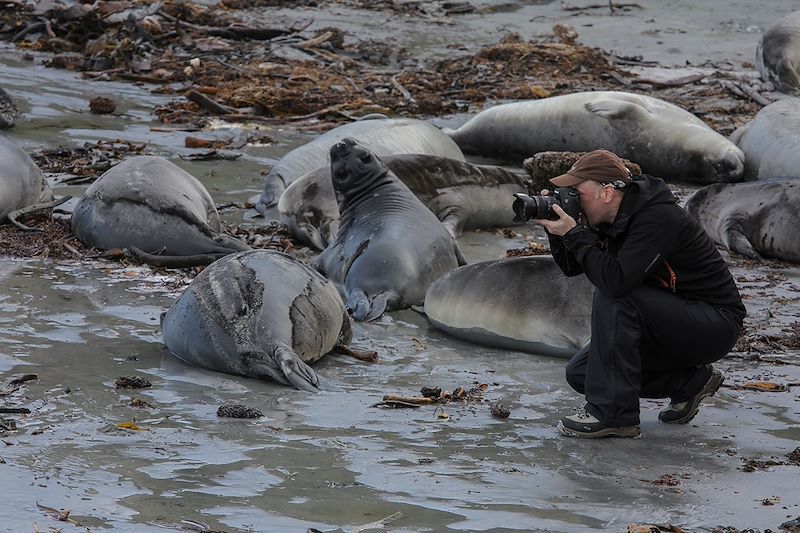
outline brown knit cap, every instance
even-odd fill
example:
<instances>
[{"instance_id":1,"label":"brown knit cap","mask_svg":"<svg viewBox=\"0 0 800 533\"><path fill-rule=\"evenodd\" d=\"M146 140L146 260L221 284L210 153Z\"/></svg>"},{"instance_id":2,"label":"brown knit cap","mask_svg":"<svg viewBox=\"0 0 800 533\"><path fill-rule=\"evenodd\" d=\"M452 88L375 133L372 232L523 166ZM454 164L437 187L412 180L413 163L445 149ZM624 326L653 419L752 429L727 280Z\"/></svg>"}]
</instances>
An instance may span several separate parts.
<instances>
[{"instance_id":1,"label":"brown knit cap","mask_svg":"<svg viewBox=\"0 0 800 533\"><path fill-rule=\"evenodd\" d=\"M606 183L610 183L619 180L626 184L630 181L631 175L621 158L608 150L595 150L580 157L566 173L550 180L553 185L560 187L570 187L576 185L585 180L592 180Z\"/></svg>"}]
</instances>

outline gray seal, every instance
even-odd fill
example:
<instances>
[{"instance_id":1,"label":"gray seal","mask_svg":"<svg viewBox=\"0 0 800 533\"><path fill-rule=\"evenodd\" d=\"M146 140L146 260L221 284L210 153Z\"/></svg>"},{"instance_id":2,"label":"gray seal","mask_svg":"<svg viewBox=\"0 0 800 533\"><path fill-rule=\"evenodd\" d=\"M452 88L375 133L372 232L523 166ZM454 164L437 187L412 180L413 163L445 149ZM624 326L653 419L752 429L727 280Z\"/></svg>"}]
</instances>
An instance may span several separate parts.
<instances>
[{"instance_id":1,"label":"gray seal","mask_svg":"<svg viewBox=\"0 0 800 533\"><path fill-rule=\"evenodd\" d=\"M52 192L49 188L42 172L26 152L10 139L4 135L0 134L0 222L6 222L11 214L14 219L14 213L27 207L33 206L39 202L52 200Z\"/></svg>"},{"instance_id":2,"label":"gray seal","mask_svg":"<svg viewBox=\"0 0 800 533\"><path fill-rule=\"evenodd\" d=\"M442 222L453 237L459 236L463 230L514 225L511 207L514 193L528 192L527 179L501 167L485 165L475 165L462 161L442 157L418 154L400 154L380 157L385 164ZM277 205L281 221L295 238L321 251L336 236L339 224L339 210L330 176L330 166L313 171L299 178L286 189Z\"/></svg>"},{"instance_id":3,"label":"gray seal","mask_svg":"<svg viewBox=\"0 0 800 533\"><path fill-rule=\"evenodd\" d=\"M16 122L16 116L18 115L18 111L13 101L8 93L4 89L0 88L0 129L5 129L13 127Z\"/></svg>"},{"instance_id":4,"label":"gray seal","mask_svg":"<svg viewBox=\"0 0 800 533\"><path fill-rule=\"evenodd\" d=\"M744 179L750 180L789 176L800 176L800 98L786 98L770 104L761 109L751 121L738 129L731 136L731 140L737 144L745 155Z\"/></svg>"},{"instance_id":5,"label":"gray seal","mask_svg":"<svg viewBox=\"0 0 800 533\"><path fill-rule=\"evenodd\" d=\"M295 180L306 173L329 164L328 153L331 146L345 138L351 138L359 142L379 156L404 153L414 153L440 156L464 161L464 157L457 145L437 127L427 121L405 118L399 119L377 118L370 116L354 122L337 127L286 154L268 173L262 193L256 205L256 210L263 214L267 208L276 205L283 191Z\"/></svg>"},{"instance_id":6,"label":"gray seal","mask_svg":"<svg viewBox=\"0 0 800 533\"><path fill-rule=\"evenodd\" d=\"M72 217L72 230L85 244L100 249L124 248L146 252L142 255L146 260L154 254L169 258L209 255L215 258L250 248L246 244L221 232L221 221L213 201L207 190L195 177L164 158L152 156L137 156L126 160L107 171L85 191L75 208Z\"/></svg>"},{"instance_id":7,"label":"gray seal","mask_svg":"<svg viewBox=\"0 0 800 533\"><path fill-rule=\"evenodd\" d=\"M431 324L447 333L474 343L556 357L568 358L588 342L590 337L592 286L585 276L566 277L550 255L504 259L477 263L461 267L446 274L429 287L425 300L424 309Z\"/></svg>"},{"instance_id":8,"label":"gray seal","mask_svg":"<svg viewBox=\"0 0 800 533\"><path fill-rule=\"evenodd\" d=\"M388 168L378 157L351 139L344 139L331 147L331 176L341 215L337 238L315 259L314 266L335 283L346 299L346 306L356 320L374 320L386 310L399 309L421 304L428 286L441 275L465 262L452 236L437 218Z\"/></svg>"},{"instance_id":9,"label":"gray seal","mask_svg":"<svg viewBox=\"0 0 800 533\"><path fill-rule=\"evenodd\" d=\"M716 243L723 245L732 251L753 259L762 257L776 258L800 264L800 239L797 232L800 227L800 178L772 178L742 184L716 184L701 188L688 199L686 205L687 211L698 220L704 229Z\"/></svg>"},{"instance_id":10,"label":"gray seal","mask_svg":"<svg viewBox=\"0 0 800 533\"><path fill-rule=\"evenodd\" d=\"M756 55L756 65L762 79L771 82L778 91L788 94L800 95L800 10L779 19L763 34L759 42Z\"/></svg>"},{"instance_id":11,"label":"gray seal","mask_svg":"<svg viewBox=\"0 0 800 533\"><path fill-rule=\"evenodd\" d=\"M314 391L331 387L308 366L339 346L351 341L350 320L335 286L307 265L283 253L265 250L255 250L230 255L217 261L201 272L162 317L163 339L170 353L183 360L216 371L258 379L272 380L304 390Z\"/></svg>"},{"instance_id":12,"label":"gray seal","mask_svg":"<svg viewBox=\"0 0 800 533\"><path fill-rule=\"evenodd\" d=\"M709 183L740 180L744 163L744 156L739 148L691 113L657 98L616 91L578 92L544 99L503 104L484 110L455 131L446 131L466 153L515 159L519 161L536 153L547 151L591 151L597 149L607 149L640 165L643 172L671 180L682 180Z\"/></svg>"}]
</instances>

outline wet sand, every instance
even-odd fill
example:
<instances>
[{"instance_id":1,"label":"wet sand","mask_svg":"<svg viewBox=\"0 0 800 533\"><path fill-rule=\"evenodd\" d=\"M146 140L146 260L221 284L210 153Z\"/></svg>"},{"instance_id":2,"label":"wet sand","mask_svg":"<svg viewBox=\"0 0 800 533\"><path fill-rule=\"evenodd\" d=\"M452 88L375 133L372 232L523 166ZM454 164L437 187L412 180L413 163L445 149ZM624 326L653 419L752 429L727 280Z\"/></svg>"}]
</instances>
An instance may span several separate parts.
<instances>
[{"instance_id":1,"label":"wet sand","mask_svg":"<svg viewBox=\"0 0 800 533\"><path fill-rule=\"evenodd\" d=\"M30 408L29 415L1 415L16 420L18 430L0 435L0 530L18 532L63 527L65 531L183 531L195 521L224 532L346 530L402 511L391 531L624 531L629 524L675 524L687 531L710 531L716 526L771 529L800 514L799 466L786 457L800 445L800 384L786 392L761 392L723 387L689 426L673 427L656 422L662 402L642 401L642 440L589 442L561 437L555 429L556 420L582 403L563 381L563 361L471 345L445 336L414 311L393 312L376 323L355 325L355 348L377 350L381 360L375 365L329 355L315 367L343 391L311 395L270 384L203 371L183 364L163 352L158 317L188 282L187 276L104 262L4 260L0 266L0 381L25 372L40 375L0 401L0 405ZM674 64L700 60L749 62L760 30L793 6L778 0L767 9L742 2L673 2L641 2L645 9L613 17L607 14L564 17L559 3L523 3L498 15L463 15L438 26L400 15L383 24L380 13L364 13L364 34L402 32L397 41L435 56L451 41L474 47L496 41L501 30L519 31L527 38L547 31L559 17L578 27L581 42ZM2 47L1 83L20 102L25 116L10 134L29 151L39 147L117 139L140 142L171 158L187 153L183 132L153 132L152 106L169 101L141 86L112 82L85 82L73 73L43 68ZM770 261L755 263L729 258L746 299L753 346L787 364L752 360L758 352L735 354L720 363L732 385L761 380L783 384L800 383L800 353L762 341L758 335L780 335L799 319L800 268ZM264 128L278 143L243 149L244 157L232 162L178 163L201 179L219 203L245 200L261 191L263 169L310 135L279 127ZM386 393L416 395L422 386L471 387L475 382L488 384L482 403L444 405L447 420L431 407L403 410L372 407ZM492 232L468 233L458 241L468 261L495 258L541 234L532 225L510 240ZM229 401L260 409L267 416L253 421L217 418L217 407ZM117 94L123 116L97 116L86 113L91 96ZM353 12L339 9L312 13L318 25L359 24ZM139 390L114 389L117 377L129 375L145 376L154 386ZM56 521L36 504L67 510L79 526ZM501 401L512 413L506 420L492 417L487 401ZM248 212L232 211L224 214L231 222L253 222ZM748 459L783 463L744 471ZM79 194L83 186L56 186L57 193ZM135 396L147 401L153 408L129 406ZM142 431L115 428L123 422L135 422ZM458 123L465 117L441 117L440 122ZM300 10L285 11L281 16L297 17Z\"/></svg>"}]
</instances>

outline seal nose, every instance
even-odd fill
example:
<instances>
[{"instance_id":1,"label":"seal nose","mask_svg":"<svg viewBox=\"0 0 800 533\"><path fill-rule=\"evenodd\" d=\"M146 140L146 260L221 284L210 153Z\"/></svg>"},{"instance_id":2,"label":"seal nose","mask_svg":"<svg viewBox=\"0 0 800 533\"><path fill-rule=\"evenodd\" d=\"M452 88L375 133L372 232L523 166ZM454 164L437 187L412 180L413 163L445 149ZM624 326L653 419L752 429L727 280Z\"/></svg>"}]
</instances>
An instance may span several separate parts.
<instances>
[{"instance_id":1,"label":"seal nose","mask_svg":"<svg viewBox=\"0 0 800 533\"><path fill-rule=\"evenodd\" d=\"M354 140L349 138L345 138L332 146L330 152L331 157L342 157L347 155L356 144Z\"/></svg>"}]
</instances>

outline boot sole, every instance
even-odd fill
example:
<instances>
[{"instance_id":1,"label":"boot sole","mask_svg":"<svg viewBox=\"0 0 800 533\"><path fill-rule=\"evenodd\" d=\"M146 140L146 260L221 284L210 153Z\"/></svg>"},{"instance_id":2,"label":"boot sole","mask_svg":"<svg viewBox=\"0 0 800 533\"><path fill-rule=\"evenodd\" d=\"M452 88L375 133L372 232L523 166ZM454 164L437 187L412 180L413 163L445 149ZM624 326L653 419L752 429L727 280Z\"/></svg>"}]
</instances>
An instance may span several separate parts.
<instances>
[{"instance_id":1,"label":"boot sole","mask_svg":"<svg viewBox=\"0 0 800 533\"><path fill-rule=\"evenodd\" d=\"M573 437L586 438L605 438L609 437L630 438L637 439L641 437L641 432L638 426L630 427L604 428L604 429L592 432L584 432L565 427L560 420L557 425L557 428L562 434Z\"/></svg>"},{"instance_id":2,"label":"boot sole","mask_svg":"<svg viewBox=\"0 0 800 533\"><path fill-rule=\"evenodd\" d=\"M714 373L699 394L693 401L691 411L686 415L677 419L668 421L661 418L661 414L659 414L659 420L664 423L673 424L687 424L698 414L701 401L708 397L714 396L724 381L724 375ZM713 379L717 377L719 379Z\"/></svg>"}]
</instances>

